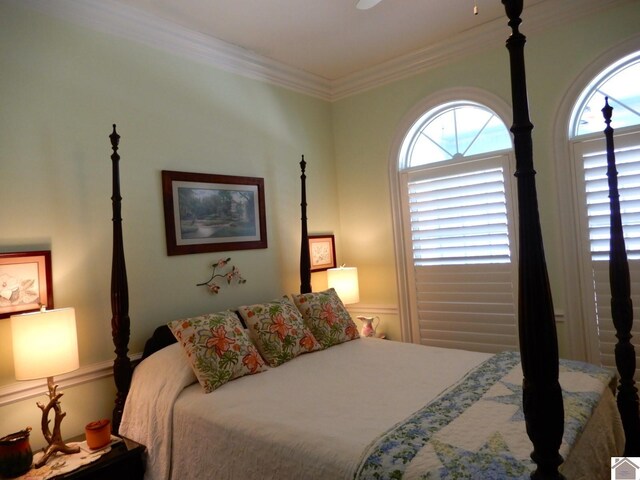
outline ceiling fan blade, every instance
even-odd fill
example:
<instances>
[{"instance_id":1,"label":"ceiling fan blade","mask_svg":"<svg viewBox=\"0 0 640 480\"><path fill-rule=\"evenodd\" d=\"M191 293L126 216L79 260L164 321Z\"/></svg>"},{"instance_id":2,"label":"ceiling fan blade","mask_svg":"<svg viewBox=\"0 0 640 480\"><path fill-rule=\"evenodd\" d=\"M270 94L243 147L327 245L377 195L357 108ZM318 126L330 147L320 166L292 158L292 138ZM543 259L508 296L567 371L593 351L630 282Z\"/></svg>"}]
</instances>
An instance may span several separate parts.
<instances>
[{"instance_id":1,"label":"ceiling fan blade","mask_svg":"<svg viewBox=\"0 0 640 480\"><path fill-rule=\"evenodd\" d=\"M381 0L358 0L357 5L356 3L356 8L363 10L369 9L380 3Z\"/></svg>"}]
</instances>

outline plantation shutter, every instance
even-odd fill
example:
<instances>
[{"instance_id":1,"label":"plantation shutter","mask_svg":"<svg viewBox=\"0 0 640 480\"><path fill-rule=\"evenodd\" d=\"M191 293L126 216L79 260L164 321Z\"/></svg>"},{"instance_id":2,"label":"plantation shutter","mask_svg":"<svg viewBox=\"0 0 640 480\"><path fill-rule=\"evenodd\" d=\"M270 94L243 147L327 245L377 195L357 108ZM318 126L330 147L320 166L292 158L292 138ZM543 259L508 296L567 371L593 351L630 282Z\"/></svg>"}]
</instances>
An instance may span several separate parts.
<instances>
[{"instance_id":1,"label":"plantation shutter","mask_svg":"<svg viewBox=\"0 0 640 480\"><path fill-rule=\"evenodd\" d=\"M584 169L585 197L590 256L590 267L593 277L594 296L600 358L603 366L615 368L614 348L617 341L610 308L611 294L609 280L609 263L610 213L606 172L607 162L604 141L599 139L594 141L585 141L580 144L578 149ZM623 227L630 271L634 324L632 332L636 346L640 337L640 165L640 134L620 136L616 138L616 160ZM640 364L640 349L636 348L636 362Z\"/></svg>"},{"instance_id":2,"label":"plantation shutter","mask_svg":"<svg viewBox=\"0 0 640 480\"><path fill-rule=\"evenodd\" d=\"M488 352L494 352L517 348L516 305L516 278L513 263L511 210L508 201L512 194L504 178L510 156L503 155L484 159L414 171L407 174L407 206L411 228L412 266L415 288L415 302L421 344Z\"/></svg>"}]
</instances>

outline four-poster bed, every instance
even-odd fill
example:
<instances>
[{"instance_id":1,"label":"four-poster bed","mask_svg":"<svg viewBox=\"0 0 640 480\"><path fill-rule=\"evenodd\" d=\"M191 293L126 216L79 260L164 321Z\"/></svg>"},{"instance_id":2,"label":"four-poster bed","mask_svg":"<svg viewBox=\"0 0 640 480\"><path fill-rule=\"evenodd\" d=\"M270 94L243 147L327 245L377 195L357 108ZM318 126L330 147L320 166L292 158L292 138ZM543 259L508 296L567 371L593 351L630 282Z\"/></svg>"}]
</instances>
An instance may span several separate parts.
<instances>
[{"instance_id":1,"label":"four-poster bed","mask_svg":"<svg viewBox=\"0 0 640 480\"><path fill-rule=\"evenodd\" d=\"M394 462L384 459L381 452L398 444L395 435L402 429L413 431L424 419L411 416L411 422L399 426L398 422L416 410L431 415L429 408L455 410L447 395L465 396L469 391L480 391L474 400L479 404L500 385L509 385L513 381L514 369L518 377L517 360L520 360L522 370L516 383L522 381L522 401L511 412L515 417L522 405L527 435L533 445L533 453L530 454L536 465L505 466L506 461L500 458L500 471L513 473L513 478L524 478L535 468L532 477L544 479L563 478L558 469L565 459L565 467L576 476L581 467L571 466L580 461L576 452L582 442L597 446L607 456L619 455L616 426L607 425L611 417L601 413L611 392L607 388L610 379L603 371L581 364L559 362L553 305L547 275L538 211L531 133L533 127L529 119L523 53L525 38L519 31L523 0L503 0L513 35L506 41L511 60L512 100L513 100L514 123L512 129L517 165L520 242L519 251L519 334L520 334L520 354L518 359L508 355L498 356L498 360L489 359L489 355L457 352L469 362L462 365L452 361L452 377L442 378L429 372L429 380L417 396L434 402L420 410L409 394L407 404L398 406L398 414L375 410L377 417L372 422L376 429L386 431L386 436L372 442L366 426L362 437L353 432L354 442L341 444L342 437L333 431L324 430L321 419L307 419L318 428L308 439L302 431L279 419L282 432L270 431L270 436L265 437L258 431L258 443L272 443L264 453L245 451L248 431L270 428L260 417L252 417L251 425L242 422L247 421L248 412L264 409L268 413L273 407L263 403L245 403L246 398L254 395L248 384L260 385L261 395L275 395L265 383L275 384L278 391L292 387L286 383L286 374L300 375L296 381L302 382L311 391L320 384L325 388L331 388L322 382L336 379L316 378L313 384L301 380L309 376L303 365L310 364L314 372L339 368L338 360L349 363L349 369L356 369L347 350L363 350L363 355L376 344L376 355L386 359L386 355L403 358L411 366L411 362L441 361L441 349L429 350L428 347L403 345L406 350L396 350L396 343L376 340L345 341L345 344L324 351L302 355L294 361L272 369L268 373L235 380L216 393L219 404L229 402L229 412L224 416L233 417L238 423L236 429L220 424L221 418L208 418L207 429L219 428L231 446L220 444L220 439L207 439L205 443L199 423L191 424L186 405L200 405L208 395L189 384L194 382L187 365L175 365L180 352L166 326L160 328L146 346L144 357L155 365L152 368L158 370L159 354L173 360L172 373L184 381L184 385L171 386L176 390L167 405L154 399L152 406L144 401L141 388L132 384L132 365L127 355L130 324L121 217L118 138L115 128L110 136L113 150L113 262L111 295L113 317L111 323L117 358L114 363L114 377L118 391L113 415L114 432L117 432L122 421L126 428L125 435L140 430L133 412L123 421L125 405L131 409L135 408L126 402L130 388L139 408L145 410L153 422L160 407L169 412L168 418L157 422L166 423L174 437L162 440L152 447L155 455L150 466L157 478L165 478L171 470L173 475L198 474L189 463L198 463L185 458L184 449L177 453L168 446L184 444L195 450L210 442L222 451L244 452L243 460L249 470L242 473L250 476L276 474L287 479L287 473L296 472L295 468L309 467L307 458L294 465L279 460L280 463L268 463L280 455L293 456L289 438L280 438L280 434L300 437L299 443L305 446L306 455L315 456L311 449L330 449L325 444L316 444L314 437L328 436L335 449L342 449L351 456L340 457L341 452L328 452L330 460L318 458L312 474L308 469L307 478L322 478L322 475L343 476L345 472L354 472L356 478L378 475L380 464ZM629 274L623 240L616 181L612 134L609 126L610 110L604 111L607 124L607 143L611 159L609 177L612 206L611 283L612 283L612 306L620 344L616 348L619 377L617 402L626 435L625 456L640 456L640 417L638 412L638 394L633 379L635 371L635 351L630 341L631 302L629 297ZM583 374L588 375L587 383L599 385L592 393L581 384L569 393L584 398L597 397L587 410L594 421L571 433L575 442L567 446L567 413L563 407L563 382ZM301 162L301 253L300 253L300 294L310 294L310 264L307 238L306 177L304 156ZM419 461L401 467L391 466L411 477L410 470L428 464L431 450L436 451L441 445L415 446L411 456ZM374 393L394 406L398 399L389 395L404 383L383 385ZM232 477L238 468L233 459L226 459L223 464L205 467L221 471L223 476ZM304 392L296 393L289 406L294 410L295 400L314 403ZM338 376L342 387L358 381L348 376ZM512 435L511 426L506 426L497 433L508 438ZM485 386L486 376L479 380L480 371L496 377ZM416 378L398 375L398 380L405 383L416 382ZM185 443L189 434L197 436L197 446ZM368 455L352 460L352 452L364 450ZM331 416L335 412L323 410L319 405L317 414ZM139 380L148 386L159 381L157 378ZM247 409L236 417L234 408L239 405ZM159 435L154 425L147 438ZM188 431L177 427L183 423L191 426ZM341 399L341 391L334 391L332 395ZM315 411L310 406L306 413L310 415ZM471 381L472 389L462 383ZM146 444L145 438L133 438ZM387 365L379 364L382 371ZM497 441L493 438L492 449ZM561 451L568 457L563 459Z\"/></svg>"}]
</instances>

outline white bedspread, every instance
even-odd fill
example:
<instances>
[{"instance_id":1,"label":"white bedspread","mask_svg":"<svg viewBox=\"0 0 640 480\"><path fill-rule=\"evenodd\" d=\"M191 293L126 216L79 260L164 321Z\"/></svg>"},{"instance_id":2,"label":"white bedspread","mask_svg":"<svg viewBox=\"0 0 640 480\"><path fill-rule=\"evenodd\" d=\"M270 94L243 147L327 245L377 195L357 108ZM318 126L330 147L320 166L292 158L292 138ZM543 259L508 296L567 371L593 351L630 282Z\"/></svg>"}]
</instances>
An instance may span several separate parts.
<instances>
[{"instance_id":1,"label":"white bedspread","mask_svg":"<svg viewBox=\"0 0 640 480\"><path fill-rule=\"evenodd\" d=\"M146 480L233 479L352 479L364 451L375 438L423 406L491 355L480 353L449 350L375 339L360 339L299 357L278 367L259 374L236 379L207 395L198 384L163 389L165 399L149 395L148 388L157 388L161 371L155 366L148 367L147 371L154 371L155 379L147 381L138 370L128 401L120 433L148 446L150 460L147 465ZM151 426L132 418L149 415ZM172 419L167 408L175 400ZM615 406L610 395L607 402Z\"/></svg>"},{"instance_id":2,"label":"white bedspread","mask_svg":"<svg viewBox=\"0 0 640 480\"><path fill-rule=\"evenodd\" d=\"M263 479L268 478L291 479L299 478L302 471L306 480L351 478L363 451L372 439L420 407L489 356L481 353L463 352L451 359L450 351L375 339L361 339L302 356L264 373L235 380L206 396L197 384L185 390L176 403L174 414L174 440L172 462L172 479Z\"/></svg>"},{"instance_id":3,"label":"white bedspread","mask_svg":"<svg viewBox=\"0 0 640 480\"><path fill-rule=\"evenodd\" d=\"M176 399L185 387L196 382L196 378L180 346L177 342L161 350L139 365L134 372L131 388L128 394L119 430L120 434L146 446L147 457L145 478L154 479L167 479L170 471L172 421L173 406Z\"/></svg>"}]
</instances>

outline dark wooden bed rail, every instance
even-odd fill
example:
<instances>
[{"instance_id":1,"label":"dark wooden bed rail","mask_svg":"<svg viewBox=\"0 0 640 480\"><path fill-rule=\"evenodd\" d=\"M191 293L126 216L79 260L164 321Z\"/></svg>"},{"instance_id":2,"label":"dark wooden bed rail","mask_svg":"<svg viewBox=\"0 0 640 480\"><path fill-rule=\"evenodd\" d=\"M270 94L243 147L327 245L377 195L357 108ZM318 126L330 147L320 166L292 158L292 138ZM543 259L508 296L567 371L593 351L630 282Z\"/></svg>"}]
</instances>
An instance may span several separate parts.
<instances>
[{"instance_id":1,"label":"dark wooden bed rail","mask_svg":"<svg viewBox=\"0 0 640 480\"><path fill-rule=\"evenodd\" d=\"M533 128L529 115L525 74L524 51L525 37L519 30L524 0L502 0L512 32L506 43L510 58L513 111L513 124L511 128L514 138L519 207L519 335L523 374L523 398L527 432L534 447L532 457L538 468L531 476L536 479L563 479L558 470L563 458L558 453L562 437L564 412L560 387L558 381L558 351L553 304L546 265L539 218L531 133ZM605 112L608 151L612 157L613 175L609 176L612 205L611 259L612 307L619 342L616 346L616 362L621 378L617 398L627 438L625 456L640 456L640 417L637 391L633 379L635 372L635 351L630 341L632 321L628 266L622 233L613 150L612 130L609 124L611 116ZM111 157L113 164L113 248L111 294L112 317L111 321L116 357L113 367L117 393L113 415L113 432L117 434L131 380L133 366L128 356L128 346L130 331L128 289L123 245L118 145L120 137L114 124L110 137L113 151ZM301 242L300 269L301 293L311 292L308 242L305 162L303 156L301 162Z\"/></svg>"}]
</instances>

